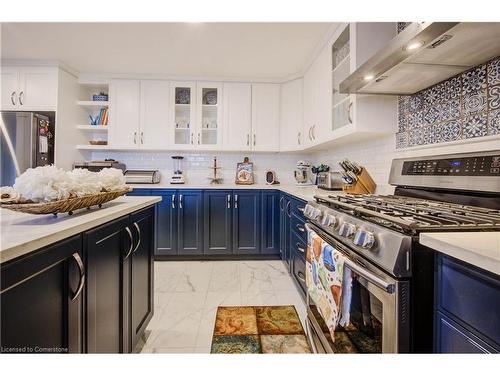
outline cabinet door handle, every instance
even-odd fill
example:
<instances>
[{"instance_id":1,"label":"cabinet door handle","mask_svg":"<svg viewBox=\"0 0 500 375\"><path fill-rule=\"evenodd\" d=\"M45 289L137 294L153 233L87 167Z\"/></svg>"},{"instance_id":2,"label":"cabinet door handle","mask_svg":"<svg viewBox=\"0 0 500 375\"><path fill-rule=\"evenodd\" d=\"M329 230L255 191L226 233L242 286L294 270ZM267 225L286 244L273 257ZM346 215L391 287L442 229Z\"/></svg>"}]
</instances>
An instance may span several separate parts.
<instances>
[{"instance_id":1,"label":"cabinet door handle","mask_svg":"<svg viewBox=\"0 0 500 375\"><path fill-rule=\"evenodd\" d=\"M197 142L199 146L200 144L200 133L198 133Z\"/></svg>"},{"instance_id":2,"label":"cabinet door handle","mask_svg":"<svg viewBox=\"0 0 500 375\"><path fill-rule=\"evenodd\" d=\"M298 241L296 244L297 250L301 252L301 253L305 253L305 249L301 246L299 245L301 245Z\"/></svg>"},{"instance_id":3,"label":"cabinet door handle","mask_svg":"<svg viewBox=\"0 0 500 375\"><path fill-rule=\"evenodd\" d=\"M297 277L300 281L305 282L306 282L304 273L300 271L297 272Z\"/></svg>"},{"instance_id":4,"label":"cabinet door handle","mask_svg":"<svg viewBox=\"0 0 500 375\"><path fill-rule=\"evenodd\" d=\"M193 143L193 133L190 134L191 138L190 141L192 145Z\"/></svg>"},{"instance_id":5,"label":"cabinet door handle","mask_svg":"<svg viewBox=\"0 0 500 375\"><path fill-rule=\"evenodd\" d=\"M182 209L183 209L183 196L181 193L179 196L179 208Z\"/></svg>"},{"instance_id":6,"label":"cabinet door handle","mask_svg":"<svg viewBox=\"0 0 500 375\"><path fill-rule=\"evenodd\" d=\"M253 137L253 146L257 145L256 144L256 136L254 132Z\"/></svg>"},{"instance_id":7,"label":"cabinet door handle","mask_svg":"<svg viewBox=\"0 0 500 375\"><path fill-rule=\"evenodd\" d=\"M246 145L249 146L250 144L250 137L248 133L246 136Z\"/></svg>"},{"instance_id":8,"label":"cabinet door handle","mask_svg":"<svg viewBox=\"0 0 500 375\"><path fill-rule=\"evenodd\" d=\"M141 130L140 135L140 143L143 144L143 133Z\"/></svg>"},{"instance_id":9,"label":"cabinet door handle","mask_svg":"<svg viewBox=\"0 0 500 375\"><path fill-rule=\"evenodd\" d=\"M71 301L74 301L79 295L82 291L84 286L85 280L85 272L83 262L80 256L77 252L76 252L72 254L72 256L76 263L79 269L79 273L80 277L78 286L76 291L71 298Z\"/></svg>"},{"instance_id":10,"label":"cabinet door handle","mask_svg":"<svg viewBox=\"0 0 500 375\"><path fill-rule=\"evenodd\" d=\"M24 91L21 91L19 95L19 101L20 105L24 105L23 100L22 100L24 96Z\"/></svg>"},{"instance_id":11,"label":"cabinet door handle","mask_svg":"<svg viewBox=\"0 0 500 375\"><path fill-rule=\"evenodd\" d=\"M130 255L132 253L133 247L133 237L131 232L128 226L124 228L125 229L128 235L130 240L130 244L129 249L126 255L123 260L125 261Z\"/></svg>"},{"instance_id":12,"label":"cabinet door handle","mask_svg":"<svg viewBox=\"0 0 500 375\"><path fill-rule=\"evenodd\" d=\"M174 210L175 208L175 197L176 197L174 193L172 196L171 205Z\"/></svg>"},{"instance_id":13,"label":"cabinet door handle","mask_svg":"<svg viewBox=\"0 0 500 375\"><path fill-rule=\"evenodd\" d=\"M301 206L297 207L297 210L303 214L304 214L305 207L299 207Z\"/></svg>"},{"instance_id":14,"label":"cabinet door handle","mask_svg":"<svg viewBox=\"0 0 500 375\"><path fill-rule=\"evenodd\" d=\"M305 228L303 226L299 224L296 225L297 230L301 232L305 232Z\"/></svg>"},{"instance_id":15,"label":"cabinet door handle","mask_svg":"<svg viewBox=\"0 0 500 375\"><path fill-rule=\"evenodd\" d=\"M237 193L234 197L234 208L237 209L238 209L238 197Z\"/></svg>"},{"instance_id":16,"label":"cabinet door handle","mask_svg":"<svg viewBox=\"0 0 500 375\"><path fill-rule=\"evenodd\" d=\"M134 222L133 224L137 231L139 238L138 236L138 240L137 244L132 253L135 253L139 247L141 242L141 233L140 228L137 223L138 222Z\"/></svg>"},{"instance_id":17,"label":"cabinet door handle","mask_svg":"<svg viewBox=\"0 0 500 375\"><path fill-rule=\"evenodd\" d=\"M312 142L312 137L311 133L312 129L312 125L309 129L308 136L309 134L309 138Z\"/></svg>"},{"instance_id":18,"label":"cabinet door handle","mask_svg":"<svg viewBox=\"0 0 500 375\"><path fill-rule=\"evenodd\" d=\"M13 91L11 95L11 99L12 105L16 105L15 100L16 91Z\"/></svg>"},{"instance_id":19,"label":"cabinet door handle","mask_svg":"<svg viewBox=\"0 0 500 375\"><path fill-rule=\"evenodd\" d=\"M134 144L137 144L137 132L134 132Z\"/></svg>"},{"instance_id":20,"label":"cabinet door handle","mask_svg":"<svg viewBox=\"0 0 500 375\"><path fill-rule=\"evenodd\" d=\"M282 212L283 210L283 203L284 197L281 197L279 201L279 207Z\"/></svg>"},{"instance_id":21,"label":"cabinet door handle","mask_svg":"<svg viewBox=\"0 0 500 375\"><path fill-rule=\"evenodd\" d=\"M314 133L316 125L313 125L311 129L311 132L313 140L317 139L315 137L315 133Z\"/></svg>"},{"instance_id":22,"label":"cabinet door handle","mask_svg":"<svg viewBox=\"0 0 500 375\"><path fill-rule=\"evenodd\" d=\"M300 136L301 138L301 132L298 132L297 137L298 146L299 145L301 145Z\"/></svg>"},{"instance_id":23,"label":"cabinet door handle","mask_svg":"<svg viewBox=\"0 0 500 375\"><path fill-rule=\"evenodd\" d=\"M290 216L291 218L291 214L290 207L291 201L288 201L287 204L286 208L286 212L289 218Z\"/></svg>"},{"instance_id":24,"label":"cabinet door handle","mask_svg":"<svg viewBox=\"0 0 500 375\"><path fill-rule=\"evenodd\" d=\"M351 111L351 109L353 105L352 101L351 103L350 101L347 109L348 120L349 124L352 124Z\"/></svg>"},{"instance_id":25,"label":"cabinet door handle","mask_svg":"<svg viewBox=\"0 0 500 375\"><path fill-rule=\"evenodd\" d=\"M230 209L231 207L231 196L229 193L227 196L227 208Z\"/></svg>"}]
</instances>

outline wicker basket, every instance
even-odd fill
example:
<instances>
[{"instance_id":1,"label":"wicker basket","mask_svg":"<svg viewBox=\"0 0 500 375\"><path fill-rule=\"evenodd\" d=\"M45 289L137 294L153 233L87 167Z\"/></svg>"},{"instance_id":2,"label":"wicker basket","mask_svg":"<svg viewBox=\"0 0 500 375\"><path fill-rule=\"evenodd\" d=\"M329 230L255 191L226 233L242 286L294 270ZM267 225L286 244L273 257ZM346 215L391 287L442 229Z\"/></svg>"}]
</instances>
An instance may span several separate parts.
<instances>
[{"instance_id":1,"label":"wicker basket","mask_svg":"<svg viewBox=\"0 0 500 375\"><path fill-rule=\"evenodd\" d=\"M76 210L93 206L97 206L101 207L102 204L110 201L131 191L132 191L132 188L125 188L125 189L99 193L85 196L71 198L49 202L37 203L18 203L14 202L10 203L2 203L0 207L11 210L31 214L50 214L67 213L70 215Z\"/></svg>"}]
</instances>

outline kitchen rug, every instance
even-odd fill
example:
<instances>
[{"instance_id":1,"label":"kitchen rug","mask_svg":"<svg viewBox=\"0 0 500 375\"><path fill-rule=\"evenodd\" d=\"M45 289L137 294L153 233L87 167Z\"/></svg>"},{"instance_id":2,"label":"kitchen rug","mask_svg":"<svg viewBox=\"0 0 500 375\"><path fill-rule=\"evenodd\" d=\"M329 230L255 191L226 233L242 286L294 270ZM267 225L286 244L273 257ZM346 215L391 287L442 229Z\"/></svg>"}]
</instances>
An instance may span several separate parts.
<instances>
[{"instance_id":1,"label":"kitchen rug","mask_svg":"<svg viewBox=\"0 0 500 375\"><path fill-rule=\"evenodd\" d=\"M218 307L211 348L211 354L283 354L288 353L292 354L311 353L308 342L294 305L288 306L248 306Z\"/></svg>"}]
</instances>

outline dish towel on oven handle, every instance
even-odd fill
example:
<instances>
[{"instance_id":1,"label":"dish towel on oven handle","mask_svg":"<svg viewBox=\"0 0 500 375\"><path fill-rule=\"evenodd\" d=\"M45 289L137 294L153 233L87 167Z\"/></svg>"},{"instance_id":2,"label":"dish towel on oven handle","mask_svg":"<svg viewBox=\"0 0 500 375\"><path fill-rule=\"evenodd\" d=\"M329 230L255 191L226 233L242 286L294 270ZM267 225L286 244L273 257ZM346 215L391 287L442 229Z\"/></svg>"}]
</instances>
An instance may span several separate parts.
<instances>
[{"instance_id":1,"label":"dish towel on oven handle","mask_svg":"<svg viewBox=\"0 0 500 375\"><path fill-rule=\"evenodd\" d=\"M308 293L310 297L316 305L319 312L326 324L333 340L335 330L338 324L345 326L349 324L351 299L352 295L352 274L350 269L344 266L345 257L342 253L326 242L314 231L309 228L307 230L306 275L306 282Z\"/></svg>"}]
</instances>

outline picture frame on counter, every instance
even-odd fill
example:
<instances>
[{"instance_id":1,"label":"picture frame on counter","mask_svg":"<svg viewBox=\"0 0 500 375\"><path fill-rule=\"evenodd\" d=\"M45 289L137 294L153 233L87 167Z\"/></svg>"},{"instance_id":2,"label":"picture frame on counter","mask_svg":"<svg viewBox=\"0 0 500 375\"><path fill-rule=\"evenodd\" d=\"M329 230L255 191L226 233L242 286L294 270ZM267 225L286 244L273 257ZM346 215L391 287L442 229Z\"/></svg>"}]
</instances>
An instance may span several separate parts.
<instances>
[{"instance_id":1,"label":"picture frame on counter","mask_svg":"<svg viewBox=\"0 0 500 375\"><path fill-rule=\"evenodd\" d=\"M237 184L246 185L250 185L254 184L254 178L253 163L249 162L249 158L245 157L242 163L237 163L236 177L235 180L236 185Z\"/></svg>"}]
</instances>

